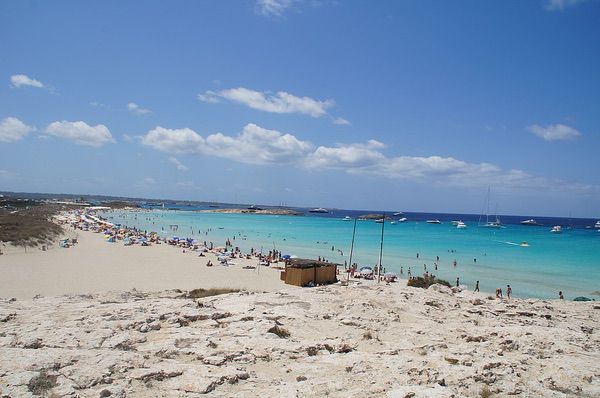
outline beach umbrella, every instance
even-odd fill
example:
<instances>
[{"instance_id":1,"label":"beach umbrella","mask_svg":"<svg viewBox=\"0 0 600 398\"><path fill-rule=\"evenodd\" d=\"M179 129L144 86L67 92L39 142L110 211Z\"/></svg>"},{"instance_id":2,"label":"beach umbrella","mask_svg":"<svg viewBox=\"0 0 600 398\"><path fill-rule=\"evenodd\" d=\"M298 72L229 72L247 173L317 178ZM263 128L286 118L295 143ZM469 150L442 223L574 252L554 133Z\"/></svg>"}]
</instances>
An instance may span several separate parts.
<instances>
[{"instance_id":1,"label":"beach umbrella","mask_svg":"<svg viewBox=\"0 0 600 398\"><path fill-rule=\"evenodd\" d=\"M373 269L370 267L362 267L360 270L360 274L363 275L369 275L373 274Z\"/></svg>"},{"instance_id":2,"label":"beach umbrella","mask_svg":"<svg viewBox=\"0 0 600 398\"><path fill-rule=\"evenodd\" d=\"M582 302L592 301L592 299L582 296L578 296L580 297L576 297L573 301Z\"/></svg>"},{"instance_id":3,"label":"beach umbrella","mask_svg":"<svg viewBox=\"0 0 600 398\"><path fill-rule=\"evenodd\" d=\"M286 259L290 259L291 257L291 255L286 254L284 255L280 258Z\"/></svg>"}]
</instances>

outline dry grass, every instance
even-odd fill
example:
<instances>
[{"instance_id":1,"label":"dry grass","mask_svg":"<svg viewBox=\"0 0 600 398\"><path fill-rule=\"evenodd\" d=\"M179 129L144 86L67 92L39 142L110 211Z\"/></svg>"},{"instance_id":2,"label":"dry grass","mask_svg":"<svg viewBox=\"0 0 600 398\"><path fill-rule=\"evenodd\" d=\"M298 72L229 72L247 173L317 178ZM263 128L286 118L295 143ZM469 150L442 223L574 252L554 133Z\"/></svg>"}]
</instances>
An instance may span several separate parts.
<instances>
[{"instance_id":1,"label":"dry grass","mask_svg":"<svg viewBox=\"0 0 600 398\"><path fill-rule=\"evenodd\" d=\"M480 393L480 397L484 398L488 398L492 397L493 393L491 391L488 386L484 386L481 390Z\"/></svg>"},{"instance_id":2,"label":"dry grass","mask_svg":"<svg viewBox=\"0 0 600 398\"><path fill-rule=\"evenodd\" d=\"M0 209L0 241L4 242L8 242L18 246L27 246L31 247L43 244L49 244L53 242L57 236L63 233L63 228L48 220L53 211L45 206L33 206L35 207L19 209L16 213L11 213L16 210Z\"/></svg>"},{"instance_id":3,"label":"dry grass","mask_svg":"<svg viewBox=\"0 0 600 398\"><path fill-rule=\"evenodd\" d=\"M46 369L42 369L38 375L31 378L27 385L30 392L34 395L45 396L49 390L53 388L57 385L56 381L59 376L53 375L49 375Z\"/></svg>"},{"instance_id":4,"label":"dry grass","mask_svg":"<svg viewBox=\"0 0 600 398\"><path fill-rule=\"evenodd\" d=\"M188 293L186 297L195 299L198 298L202 298L219 295L239 292L239 289L220 288L206 289L200 288L192 290Z\"/></svg>"}]
</instances>

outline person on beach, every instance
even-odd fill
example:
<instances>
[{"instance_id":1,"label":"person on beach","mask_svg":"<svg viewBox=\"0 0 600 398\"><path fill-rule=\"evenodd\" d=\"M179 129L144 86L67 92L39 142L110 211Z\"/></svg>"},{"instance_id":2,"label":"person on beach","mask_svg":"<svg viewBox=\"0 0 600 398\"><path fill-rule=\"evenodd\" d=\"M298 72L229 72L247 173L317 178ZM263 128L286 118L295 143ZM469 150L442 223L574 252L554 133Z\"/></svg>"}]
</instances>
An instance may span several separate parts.
<instances>
[{"instance_id":1,"label":"person on beach","mask_svg":"<svg viewBox=\"0 0 600 398\"><path fill-rule=\"evenodd\" d=\"M474 291L474 292L478 292L480 291L479 286L479 281L476 281L476 285Z\"/></svg>"},{"instance_id":2,"label":"person on beach","mask_svg":"<svg viewBox=\"0 0 600 398\"><path fill-rule=\"evenodd\" d=\"M509 284L508 286L507 284L506 295L507 295L507 299L510 299L510 297L512 293L512 289Z\"/></svg>"},{"instance_id":3,"label":"person on beach","mask_svg":"<svg viewBox=\"0 0 600 398\"><path fill-rule=\"evenodd\" d=\"M559 291L559 298L560 300L564 300L564 296L562 291Z\"/></svg>"},{"instance_id":4,"label":"person on beach","mask_svg":"<svg viewBox=\"0 0 600 398\"><path fill-rule=\"evenodd\" d=\"M502 299L503 298L502 295L502 290L501 288L497 288L496 291L496 298Z\"/></svg>"},{"instance_id":5,"label":"person on beach","mask_svg":"<svg viewBox=\"0 0 600 398\"><path fill-rule=\"evenodd\" d=\"M401 267L400 272L401 275L403 275L403 267Z\"/></svg>"}]
</instances>

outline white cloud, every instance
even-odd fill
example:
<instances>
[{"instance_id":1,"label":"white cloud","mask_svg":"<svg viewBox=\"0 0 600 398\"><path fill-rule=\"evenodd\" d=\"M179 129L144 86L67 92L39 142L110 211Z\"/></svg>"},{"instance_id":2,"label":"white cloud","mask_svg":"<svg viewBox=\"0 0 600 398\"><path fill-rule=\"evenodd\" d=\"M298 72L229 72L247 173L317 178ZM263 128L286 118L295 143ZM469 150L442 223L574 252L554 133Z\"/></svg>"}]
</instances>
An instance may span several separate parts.
<instances>
[{"instance_id":1,"label":"white cloud","mask_svg":"<svg viewBox=\"0 0 600 398\"><path fill-rule=\"evenodd\" d=\"M91 126L82 121L71 122L67 121L57 121L48 125L44 132L50 135L74 141L78 144L99 147L107 143L113 143L115 142L108 128L101 124L95 126Z\"/></svg>"},{"instance_id":2,"label":"white cloud","mask_svg":"<svg viewBox=\"0 0 600 398\"><path fill-rule=\"evenodd\" d=\"M21 74L17 74L19 75L13 75L10 77L10 81L12 86L17 88L23 86L29 86L39 88L43 88L44 84L43 83L39 81L29 77L27 75Z\"/></svg>"},{"instance_id":3,"label":"white cloud","mask_svg":"<svg viewBox=\"0 0 600 398\"><path fill-rule=\"evenodd\" d=\"M200 148L205 144L204 138L189 128L179 129L169 129L158 126L157 127L149 131L146 135L141 137L141 143L144 145L149 146L155 149L170 153L198 153Z\"/></svg>"},{"instance_id":4,"label":"white cloud","mask_svg":"<svg viewBox=\"0 0 600 398\"><path fill-rule=\"evenodd\" d=\"M211 134L205 138L189 128L181 129L168 129L161 127L156 127L141 138L142 144L170 153L187 153L207 155L228 158L243 163L258 164L295 163L304 158L312 149L312 145L308 142L298 140L295 136L274 130L268 130L254 124L247 124L240 135L234 136L228 136L221 133Z\"/></svg>"},{"instance_id":5,"label":"white cloud","mask_svg":"<svg viewBox=\"0 0 600 398\"><path fill-rule=\"evenodd\" d=\"M333 124L340 125L351 125L351 122L341 117L338 117L333 120Z\"/></svg>"},{"instance_id":6,"label":"white cloud","mask_svg":"<svg viewBox=\"0 0 600 398\"><path fill-rule=\"evenodd\" d=\"M518 190L544 189L553 190L564 189L586 193L600 193L600 187L556 180L531 175L521 170L511 169L507 170L490 163L472 163L451 157L435 156L387 156L384 152L386 145L378 140L370 140L365 143L337 144L331 147L325 146L314 147L310 142L301 140L293 135L263 128L254 124L247 124L241 133L235 136L228 136L221 133L211 134L205 138L190 129L169 129L158 127L150 131L140 139L141 143L159 150L172 153L185 153L226 158L240 163L270 165L279 165L288 164L314 171L331 170L338 170L353 174L367 175L392 179L404 179L424 182L432 184L466 187L477 187L486 186L493 182L494 186L508 190Z\"/></svg>"},{"instance_id":7,"label":"white cloud","mask_svg":"<svg viewBox=\"0 0 600 398\"><path fill-rule=\"evenodd\" d=\"M177 169L181 171L185 171L189 170L189 168L180 162L177 158L173 157L169 157L168 160L170 162L175 165Z\"/></svg>"},{"instance_id":8,"label":"white cloud","mask_svg":"<svg viewBox=\"0 0 600 398\"><path fill-rule=\"evenodd\" d=\"M295 0L257 0L256 4L257 10L260 14L267 16L273 16L278 17L282 15L286 10L292 6Z\"/></svg>"},{"instance_id":9,"label":"white cloud","mask_svg":"<svg viewBox=\"0 0 600 398\"><path fill-rule=\"evenodd\" d=\"M145 114L147 114L151 112L149 109L147 109L140 107L138 104L131 102L127 104L127 109L132 113L140 115Z\"/></svg>"},{"instance_id":10,"label":"white cloud","mask_svg":"<svg viewBox=\"0 0 600 398\"><path fill-rule=\"evenodd\" d=\"M581 3L588 1L589 0L547 0L545 7L547 10L552 11L561 11L568 7L574 6Z\"/></svg>"},{"instance_id":11,"label":"white cloud","mask_svg":"<svg viewBox=\"0 0 600 398\"><path fill-rule=\"evenodd\" d=\"M555 141L559 140L566 141L576 139L582 135L579 131L572 127L561 124L542 126L538 124L527 127L529 131L546 141Z\"/></svg>"},{"instance_id":12,"label":"white cloud","mask_svg":"<svg viewBox=\"0 0 600 398\"><path fill-rule=\"evenodd\" d=\"M213 91L208 90L203 94L198 94L198 99L203 102L210 103L220 103L221 101L219 97L219 94Z\"/></svg>"},{"instance_id":13,"label":"white cloud","mask_svg":"<svg viewBox=\"0 0 600 398\"><path fill-rule=\"evenodd\" d=\"M309 97L298 97L283 91L280 91L273 95L266 92L261 92L241 87L238 88L228 89L217 92L207 91L203 94L198 94L198 99L204 102L215 103L223 99L243 104L251 108L268 112L281 114L294 113L309 115L313 117L320 117L326 115L328 109L336 104L333 100L320 101Z\"/></svg>"},{"instance_id":14,"label":"white cloud","mask_svg":"<svg viewBox=\"0 0 600 398\"><path fill-rule=\"evenodd\" d=\"M9 143L18 141L25 137L29 133L35 130L35 128L27 125L22 122L18 119L14 117L6 117L0 121L0 142L4 142Z\"/></svg>"}]
</instances>

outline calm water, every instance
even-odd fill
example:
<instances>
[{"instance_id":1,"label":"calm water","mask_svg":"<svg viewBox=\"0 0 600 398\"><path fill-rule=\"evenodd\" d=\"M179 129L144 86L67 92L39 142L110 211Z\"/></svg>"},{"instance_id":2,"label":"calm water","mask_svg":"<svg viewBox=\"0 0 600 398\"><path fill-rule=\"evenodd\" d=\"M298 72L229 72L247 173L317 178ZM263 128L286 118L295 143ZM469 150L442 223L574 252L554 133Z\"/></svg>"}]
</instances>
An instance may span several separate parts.
<instances>
[{"instance_id":1,"label":"calm water","mask_svg":"<svg viewBox=\"0 0 600 398\"><path fill-rule=\"evenodd\" d=\"M403 266L405 279L409 266L413 276L423 274L425 263L429 271L454 284L457 277L472 290L477 279L482 291L491 292L510 283L514 296L527 297L557 298L559 290L563 290L567 299L582 295L593 297L590 293L600 290L600 232L590 228L596 220L585 219L535 218L543 227L521 226L519 222L529 217L500 216L505 228L493 229L477 227L479 215L407 213L408 222L395 224L385 223L382 265L389 271L399 272ZM188 210L172 210L166 211L150 209L136 212L115 212L102 214L112 222L149 231L155 231L164 236L189 237L223 246L226 238L235 239L232 243L247 252L252 248L266 252L274 248L287 254L310 258L323 257L342 264L349 259L354 221L342 221L345 215L352 217L370 212L336 210L328 214L308 214L304 216L277 216L242 214L201 213ZM357 221L353 260L360 265L375 265L378 260L382 224L371 221ZM467 225L467 229L457 229L449 220L462 219ZM563 234L553 234L548 231L554 225L563 225ZM438 218L443 224L426 224L425 219ZM171 232L170 225L179 225L176 232ZM529 248L519 245L524 241L529 242ZM438 263L438 271L434 270L434 261ZM452 266L455 259L458 266Z\"/></svg>"}]
</instances>

